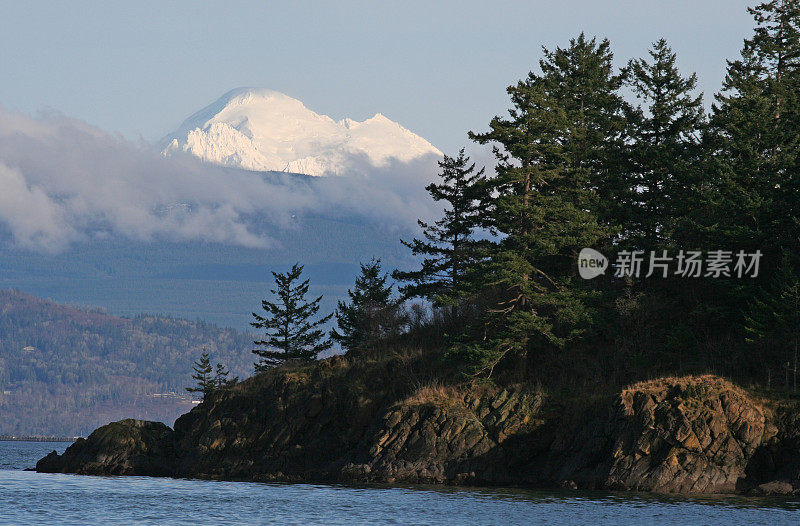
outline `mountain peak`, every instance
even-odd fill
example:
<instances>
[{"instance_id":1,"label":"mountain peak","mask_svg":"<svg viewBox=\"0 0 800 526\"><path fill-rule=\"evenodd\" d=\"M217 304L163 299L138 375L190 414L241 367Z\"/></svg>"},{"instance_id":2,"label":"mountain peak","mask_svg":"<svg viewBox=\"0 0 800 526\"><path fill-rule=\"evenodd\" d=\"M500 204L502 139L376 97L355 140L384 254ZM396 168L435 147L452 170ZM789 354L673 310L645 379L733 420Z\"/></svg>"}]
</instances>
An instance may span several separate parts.
<instances>
[{"instance_id":1,"label":"mountain peak","mask_svg":"<svg viewBox=\"0 0 800 526\"><path fill-rule=\"evenodd\" d=\"M281 92L264 88L246 87L240 87L232 90L226 93L210 106L217 106L221 104L225 106L238 105L261 104L271 104L293 103L304 107L302 102Z\"/></svg>"},{"instance_id":2,"label":"mountain peak","mask_svg":"<svg viewBox=\"0 0 800 526\"><path fill-rule=\"evenodd\" d=\"M292 98L287 95L278 91L265 88L255 87L239 87L231 90L223 95L220 99L226 99L230 100L235 98L248 96L252 97L271 98L275 97L280 98Z\"/></svg>"},{"instance_id":3,"label":"mountain peak","mask_svg":"<svg viewBox=\"0 0 800 526\"><path fill-rule=\"evenodd\" d=\"M441 152L425 140L379 113L362 122L346 118L338 122L325 115L318 114L309 109L300 101L280 92L263 88L244 87L231 90L217 100L186 119L180 127L162 141L165 154L175 150L186 151L208 162L258 171L288 171L318 176L345 174L364 157L377 168L394 160L406 162L428 155L441 156Z\"/></svg>"}]
</instances>

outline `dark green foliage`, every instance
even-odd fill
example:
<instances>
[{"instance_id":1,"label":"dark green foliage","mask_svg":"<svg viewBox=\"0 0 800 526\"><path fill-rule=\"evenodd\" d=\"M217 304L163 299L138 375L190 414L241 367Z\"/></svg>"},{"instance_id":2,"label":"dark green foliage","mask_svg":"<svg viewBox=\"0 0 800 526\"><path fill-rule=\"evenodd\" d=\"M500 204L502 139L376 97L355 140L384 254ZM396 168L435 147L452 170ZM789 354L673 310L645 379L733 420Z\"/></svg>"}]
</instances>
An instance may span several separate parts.
<instances>
[{"instance_id":1,"label":"dark green foliage","mask_svg":"<svg viewBox=\"0 0 800 526\"><path fill-rule=\"evenodd\" d=\"M387 284L388 276L382 273L380 259L374 259L369 262L361 264L361 273L357 278L353 289L348 290L349 302L339 301L335 314L338 328L331 331L331 338L349 352L354 352L374 350L375 345L390 339L402 331L406 317L401 308L403 302L392 297L392 285Z\"/></svg>"},{"instance_id":2,"label":"dark green foliage","mask_svg":"<svg viewBox=\"0 0 800 526\"><path fill-rule=\"evenodd\" d=\"M555 139L563 149L562 165L571 176L564 183L573 183L573 204L591 212L603 227L605 236L614 236L618 227L619 197L626 185L619 177L626 125L624 116L627 106L619 91L624 81L624 74L615 72L610 42L606 40L589 39L583 33L570 41L570 46L550 51L544 48L544 59L540 61L541 75L537 78L529 73L529 82L536 81L563 111L565 121Z\"/></svg>"},{"instance_id":3,"label":"dark green foliage","mask_svg":"<svg viewBox=\"0 0 800 526\"><path fill-rule=\"evenodd\" d=\"M626 81L639 104L626 107L626 143L618 170L619 192L614 222L620 226L619 237L609 248L612 255L622 249L643 251L647 262L651 251L661 256L666 249L673 258L680 249L689 250L697 248L699 238L685 236L689 215L701 207L698 192L702 190L703 156L701 141L705 120L701 96L695 93L696 75L682 76L676 66L676 56L662 38L653 44L646 57L629 61L626 71ZM614 349L608 361L614 375L626 376L640 370L672 374L672 367L691 369L694 365L702 363L696 348L699 335L694 333L692 324L698 322L700 317L692 301L703 295L700 282L671 278L608 280L602 282L605 304L601 321L607 345Z\"/></svg>"},{"instance_id":4,"label":"dark green foliage","mask_svg":"<svg viewBox=\"0 0 800 526\"><path fill-rule=\"evenodd\" d=\"M625 236L629 247L647 251L667 248L677 223L689 211L688 189L693 181L692 177L700 158L699 140L704 123L702 95L695 95L696 75L681 76L676 66L676 56L663 38L655 43L649 53L649 59L630 60L628 67L628 82L641 104L628 111L628 132L630 143L628 159L630 164L622 208L624 212L618 220L626 225Z\"/></svg>"},{"instance_id":5,"label":"dark green foliage","mask_svg":"<svg viewBox=\"0 0 800 526\"><path fill-rule=\"evenodd\" d=\"M576 277L573 262L580 248L594 245L612 235L613 230L608 219L613 206L607 204L618 191L619 186L609 174L618 154L615 150L620 142L624 125L622 114L624 103L617 93L623 78L613 73L612 56L607 41L588 40L582 34L565 49L545 50L545 57L540 63L541 74L530 73L526 80L508 88L512 106L508 118L496 117L490 122L490 132L469 135L480 143L494 143L498 163L495 176L487 181L490 196L482 205L485 215L484 225L501 238L489 248L489 260L475 275L477 289L493 288L499 300L488 312L484 324L464 347L457 345L451 355L484 355L480 369L488 371L509 352L526 353L531 344L561 347L584 331L592 319L589 303L594 293L583 288ZM476 344L484 348L482 353L475 353Z\"/></svg>"},{"instance_id":6,"label":"dark green foliage","mask_svg":"<svg viewBox=\"0 0 800 526\"><path fill-rule=\"evenodd\" d=\"M714 206L698 219L704 233L720 243L732 243L749 248L759 248L777 262L783 249L793 249L800 232L798 222L798 151L800 140L797 131L800 124L800 43L797 36L800 23L800 3L796 0L774 0L750 10L758 24L753 38L746 40L741 59L730 62L722 92L717 96L712 117L707 149L714 163L704 199Z\"/></svg>"},{"instance_id":7,"label":"dark green foliage","mask_svg":"<svg viewBox=\"0 0 800 526\"><path fill-rule=\"evenodd\" d=\"M800 3L796 0L770 0L747 10L755 19L757 25L753 37L745 42L745 53L753 52L766 73L775 82L774 91L777 114L782 113L784 104L781 99L787 96L794 81L793 76L797 74L800 63Z\"/></svg>"},{"instance_id":8,"label":"dark green foliage","mask_svg":"<svg viewBox=\"0 0 800 526\"><path fill-rule=\"evenodd\" d=\"M479 244L474 238L475 229L481 225L482 207L486 190L484 170L475 171L475 164L470 162L462 147L457 157L446 156L439 162L441 183L431 183L426 188L434 201L446 203L446 207L442 218L431 225L419 220L425 240L414 239L410 242L402 241L404 245L410 248L413 255L424 257L420 270L406 272L394 271L393 278L408 283L399 289L406 298L423 297L438 305L456 305L466 293L467 283L466 276L479 259Z\"/></svg>"},{"instance_id":9,"label":"dark green foliage","mask_svg":"<svg viewBox=\"0 0 800 526\"><path fill-rule=\"evenodd\" d=\"M675 244L696 249L713 250L721 248L763 253L760 278L748 280L703 280L686 284L680 292L684 311L700 345L698 354L712 356L717 370L734 371L775 366L749 359L754 349L745 343L745 317L751 312L751 301L766 289L784 254L795 251L800 234L800 165L798 157L800 150L800 99L800 46L798 42L798 28L800 24L800 3L796 0L766 2L750 10L757 24L753 37L746 40L740 58L729 62L723 89L717 96L702 143L703 159L685 202L676 201L686 214L675 234Z\"/></svg>"},{"instance_id":10,"label":"dark green foliage","mask_svg":"<svg viewBox=\"0 0 800 526\"><path fill-rule=\"evenodd\" d=\"M319 310L321 296L309 302L305 300L309 287L309 280L301 280L303 265L295 264L287 273L272 272L277 287L269 292L276 297L276 301L262 300L262 307L265 312L265 316L253 313L255 321L250 324L254 327L265 331L265 337L253 343L261 347L251 351L262 359L255 363L256 372L290 361L312 361L322 352L331 348L332 342L328 339L324 339L324 332L320 327L329 321L333 314L314 320Z\"/></svg>"}]
</instances>

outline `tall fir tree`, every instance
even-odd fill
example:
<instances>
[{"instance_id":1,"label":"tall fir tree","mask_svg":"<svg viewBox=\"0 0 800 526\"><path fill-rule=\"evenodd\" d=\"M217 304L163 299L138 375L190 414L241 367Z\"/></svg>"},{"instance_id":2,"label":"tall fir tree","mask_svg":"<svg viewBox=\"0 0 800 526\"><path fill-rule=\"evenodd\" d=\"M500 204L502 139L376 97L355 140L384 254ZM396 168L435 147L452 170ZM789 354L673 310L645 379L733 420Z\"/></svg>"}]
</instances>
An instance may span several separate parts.
<instances>
[{"instance_id":1,"label":"tall fir tree","mask_svg":"<svg viewBox=\"0 0 800 526\"><path fill-rule=\"evenodd\" d=\"M620 193L626 188L626 181L620 178L620 165L624 163L624 145L626 125L625 115L628 105L619 93L625 78L624 72L615 72L610 42L606 39L587 38L582 32L578 37L570 40L570 45L565 48L558 47L553 51L544 49L544 59L540 61L541 76L537 80L551 97L558 100L566 119L566 127L559 138L563 150L565 166L578 177L572 183L583 184L590 190L580 199L606 228L606 237L617 237Z\"/></svg>"},{"instance_id":2,"label":"tall fir tree","mask_svg":"<svg viewBox=\"0 0 800 526\"><path fill-rule=\"evenodd\" d=\"M496 175L488 181L490 197L483 205L487 228L501 237L490 250L490 260L477 274L480 286L495 289L499 300L489 312L484 326L473 338L454 348L453 354L477 363L476 370L490 373L495 365L510 352L524 353L533 343L560 347L591 325L590 297L595 294L577 280L575 260L579 249L612 237L613 197L618 194L620 185L611 175L618 160L624 127L623 102L618 93L623 77L614 73L609 42L586 38L582 33L567 49L544 50L544 58L540 63L541 74L530 73L526 79L507 89L512 103L508 118L495 117L491 122L489 132L469 135L480 144L493 143L497 160Z\"/></svg>"},{"instance_id":3,"label":"tall fir tree","mask_svg":"<svg viewBox=\"0 0 800 526\"><path fill-rule=\"evenodd\" d=\"M475 164L471 163L462 147L456 157L444 156L443 160L439 161L441 182L429 184L426 188L434 201L446 203L443 218L431 224L418 220L419 225L423 230L424 240L400 241L411 250L414 256L423 256L421 268L414 271L394 271L393 278L407 283L399 288L404 297L424 297L438 306L447 305L455 307L463 296L467 294L467 273L472 270L479 258L479 243L475 240L474 233L481 223L482 202L485 189L484 168L475 172Z\"/></svg>"},{"instance_id":4,"label":"tall fir tree","mask_svg":"<svg viewBox=\"0 0 800 526\"><path fill-rule=\"evenodd\" d=\"M794 219L800 211L798 199L799 184L797 175L800 140L797 130L800 125L800 40L800 0L772 0L749 10L757 22L754 36L746 41L740 59L730 62L722 91L716 98L707 139L712 162L705 200L714 205L701 220L707 240L716 244L763 250L767 256L764 261L778 261L782 250L793 246L800 233L800 227Z\"/></svg>"},{"instance_id":5,"label":"tall fir tree","mask_svg":"<svg viewBox=\"0 0 800 526\"><path fill-rule=\"evenodd\" d=\"M770 171L773 195L772 215L765 220L768 238L777 240L772 249L768 248L777 263L783 250L793 250L800 235L800 184L800 136L797 131L800 127L800 0L773 0L749 9L757 24L752 38L745 42L745 51L753 54L761 74L764 93L769 99L769 105L774 117L772 124L771 141L765 156L768 164L766 168Z\"/></svg>"},{"instance_id":6,"label":"tall fir tree","mask_svg":"<svg viewBox=\"0 0 800 526\"><path fill-rule=\"evenodd\" d=\"M745 42L745 50L757 57L759 62L771 84L771 95L773 100L776 119L780 119L785 112L796 112L792 104L796 99L797 76L800 65L800 2L796 0L772 0L747 9L757 23L753 37Z\"/></svg>"},{"instance_id":7,"label":"tall fir tree","mask_svg":"<svg viewBox=\"0 0 800 526\"><path fill-rule=\"evenodd\" d=\"M331 348L332 342L324 337L326 333L320 328L332 318L333 314L314 320L318 313L322 296L310 301L305 299L309 289L309 280L301 280L303 265L295 264L287 273L272 273L277 287L269 291L276 297L276 301L262 300L262 307L266 315L253 314L255 321L250 324L254 327L265 331L264 339L255 341L256 348L252 352L261 358L254 366L257 372L291 361L309 362L315 360L318 354Z\"/></svg>"},{"instance_id":8,"label":"tall fir tree","mask_svg":"<svg viewBox=\"0 0 800 526\"><path fill-rule=\"evenodd\" d=\"M716 95L707 130L703 138L704 160L700 176L693 185L693 195L679 239L682 245L705 250L722 249L763 253L760 278L749 280L704 280L692 286L698 304L691 311L701 313L694 324L701 331L712 331L725 326L732 338L742 339L745 316L751 299L775 271L785 250L793 250L800 235L800 181L796 175L800 170L800 137L797 133L800 123L800 45L798 38L800 23L800 0L774 0L749 9L757 24L753 36L745 41L740 58L729 61L722 91ZM731 366L737 360L729 346L724 352L730 355L727 359Z\"/></svg>"},{"instance_id":9,"label":"tall fir tree","mask_svg":"<svg viewBox=\"0 0 800 526\"><path fill-rule=\"evenodd\" d=\"M209 394L214 391L216 387L216 383L213 377L213 368L211 364L210 358L208 353L204 351L199 359L193 365L194 374L190 377L196 381L196 385L185 389L191 393L200 393L204 399Z\"/></svg>"},{"instance_id":10,"label":"tall fir tree","mask_svg":"<svg viewBox=\"0 0 800 526\"><path fill-rule=\"evenodd\" d=\"M695 244L684 237L688 216L699 204L694 187L703 171L701 140L705 124L702 95L696 93L696 75L682 76L676 65L676 55L662 38L653 43L647 57L629 61L626 71L626 83L638 100L637 106L626 106L626 147L618 178L621 184L616 219L621 228L614 249L643 251L646 262L652 252L659 258L665 249L674 256L679 249L695 249ZM646 356L659 353L663 364L669 361L681 368L687 363L686 356L698 354L685 347L693 334L690 316L694 306L689 299L701 295L696 282L668 276L672 279L636 279L606 281L607 318L604 322L606 336L626 361L629 356Z\"/></svg>"},{"instance_id":11,"label":"tall fir tree","mask_svg":"<svg viewBox=\"0 0 800 526\"><path fill-rule=\"evenodd\" d=\"M338 328L331 331L331 338L349 352L363 352L373 350L376 345L400 333L403 325L402 301L392 297L393 286L387 283L389 277L382 272L380 259L374 259L361 265L361 273L357 278L353 289L348 290L349 302L339 301L335 314Z\"/></svg>"},{"instance_id":12,"label":"tall fir tree","mask_svg":"<svg viewBox=\"0 0 800 526\"><path fill-rule=\"evenodd\" d=\"M648 59L632 59L628 65L628 84L640 102L636 108L629 108L627 113L630 163L625 192L623 214L620 218L625 227L624 235L629 248L649 251L667 247L671 243L676 223L688 213L690 201L688 191L694 181L693 175L700 160L700 141L704 123L704 112L701 94L695 94L697 84L696 75L682 76L676 65L676 55L663 38L651 47Z\"/></svg>"}]
</instances>

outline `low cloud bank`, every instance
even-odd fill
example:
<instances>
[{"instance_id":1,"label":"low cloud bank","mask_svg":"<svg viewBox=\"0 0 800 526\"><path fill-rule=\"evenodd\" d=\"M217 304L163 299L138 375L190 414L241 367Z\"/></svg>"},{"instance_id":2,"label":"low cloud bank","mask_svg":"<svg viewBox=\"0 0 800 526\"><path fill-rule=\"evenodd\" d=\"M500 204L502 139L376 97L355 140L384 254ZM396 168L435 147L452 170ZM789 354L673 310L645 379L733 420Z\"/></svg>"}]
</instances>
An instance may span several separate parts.
<instances>
[{"instance_id":1,"label":"low cloud bank","mask_svg":"<svg viewBox=\"0 0 800 526\"><path fill-rule=\"evenodd\" d=\"M413 228L418 218L429 219L437 214L437 205L431 201L423 187L435 178L437 158L431 156L409 164L397 163L380 169L372 167L366 159L353 159L354 173L370 175L302 179L289 176L269 176L205 164L187 154L164 157L151 146L136 144L60 114L45 114L35 118L0 107L0 234L6 242L38 251L57 252L74 243L117 236L143 241L162 239L177 241L198 240L269 249L276 241L267 233L289 225L291 217L309 213L333 216L355 216L390 227Z\"/></svg>"}]
</instances>

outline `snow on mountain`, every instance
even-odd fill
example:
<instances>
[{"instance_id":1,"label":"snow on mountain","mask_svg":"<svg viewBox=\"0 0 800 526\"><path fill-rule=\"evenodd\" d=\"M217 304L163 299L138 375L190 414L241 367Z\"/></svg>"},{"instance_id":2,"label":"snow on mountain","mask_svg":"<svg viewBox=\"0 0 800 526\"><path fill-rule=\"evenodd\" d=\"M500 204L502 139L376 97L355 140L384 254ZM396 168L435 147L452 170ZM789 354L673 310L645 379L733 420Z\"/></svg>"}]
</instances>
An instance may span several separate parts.
<instances>
[{"instance_id":1,"label":"snow on mountain","mask_svg":"<svg viewBox=\"0 0 800 526\"><path fill-rule=\"evenodd\" d=\"M344 174L365 160L375 167L385 166L394 159L405 163L427 155L442 156L441 152L426 140L380 114L361 122L346 118L338 122L325 115L318 114L305 107L302 102L276 91L254 88L240 88L228 92L215 102L191 116L174 132L161 141L165 154L178 150L186 151L208 162L257 171L284 171L318 176Z\"/></svg>"}]
</instances>

